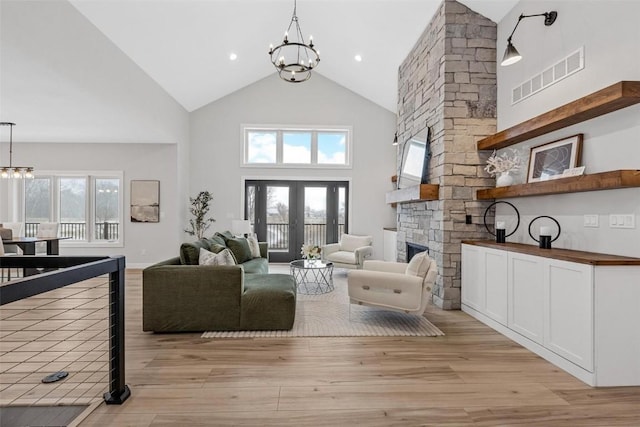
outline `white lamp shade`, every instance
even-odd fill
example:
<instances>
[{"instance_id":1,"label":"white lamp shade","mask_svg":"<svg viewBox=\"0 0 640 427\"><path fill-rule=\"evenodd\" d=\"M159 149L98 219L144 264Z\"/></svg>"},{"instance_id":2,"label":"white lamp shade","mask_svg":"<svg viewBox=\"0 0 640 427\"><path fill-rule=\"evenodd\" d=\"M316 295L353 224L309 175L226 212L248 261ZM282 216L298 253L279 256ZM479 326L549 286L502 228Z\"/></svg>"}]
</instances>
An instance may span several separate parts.
<instances>
[{"instance_id":1,"label":"white lamp shade","mask_svg":"<svg viewBox=\"0 0 640 427\"><path fill-rule=\"evenodd\" d=\"M246 234L252 234L252 226L250 220L232 220L231 230L234 235L238 236Z\"/></svg>"}]
</instances>

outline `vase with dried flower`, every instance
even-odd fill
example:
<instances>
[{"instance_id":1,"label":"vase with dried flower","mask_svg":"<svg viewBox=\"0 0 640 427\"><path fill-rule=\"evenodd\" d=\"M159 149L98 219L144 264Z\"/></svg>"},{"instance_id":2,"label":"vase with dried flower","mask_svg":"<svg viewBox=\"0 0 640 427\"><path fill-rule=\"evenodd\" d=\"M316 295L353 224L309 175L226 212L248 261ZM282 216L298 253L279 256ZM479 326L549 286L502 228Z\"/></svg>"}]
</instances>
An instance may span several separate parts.
<instances>
[{"instance_id":1,"label":"vase with dried flower","mask_svg":"<svg viewBox=\"0 0 640 427\"><path fill-rule=\"evenodd\" d=\"M504 152L499 156L495 150L487 160L487 164L484 169L487 172L492 176L496 177L496 187L508 186L514 184L514 178L510 174L510 172L519 170L522 164L522 161L520 157L516 152L512 150L512 155L510 155L506 152Z\"/></svg>"}]
</instances>

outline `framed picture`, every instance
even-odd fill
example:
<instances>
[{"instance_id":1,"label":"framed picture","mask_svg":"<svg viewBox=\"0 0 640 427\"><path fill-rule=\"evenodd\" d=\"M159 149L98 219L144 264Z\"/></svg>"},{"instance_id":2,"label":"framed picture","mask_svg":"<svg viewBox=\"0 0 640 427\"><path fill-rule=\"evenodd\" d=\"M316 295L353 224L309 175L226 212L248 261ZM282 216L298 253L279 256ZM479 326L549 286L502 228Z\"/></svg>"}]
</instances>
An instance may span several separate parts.
<instances>
[{"instance_id":1,"label":"framed picture","mask_svg":"<svg viewBox=\"0 0 640 427\"><path fill-rule=\"evenodd\" d=\"M160 181L156 180L132 180L131 185L130 208L131 222L140 222L155 223L159 222L159 213Z\"/></svg>"},{"instance_id":2,"label":"framed picture","mask_svg":"<svg viewBox=\"0 0 640 427\"><path fill-rule=\"evenodd\" d=\"M531 148L529 161L528 176L527 182L535 182L553 179L558 175L562 175L566 169L575 168L580 163L583 134L578 134L566 138Z\"/></svg>"}]
</instances>

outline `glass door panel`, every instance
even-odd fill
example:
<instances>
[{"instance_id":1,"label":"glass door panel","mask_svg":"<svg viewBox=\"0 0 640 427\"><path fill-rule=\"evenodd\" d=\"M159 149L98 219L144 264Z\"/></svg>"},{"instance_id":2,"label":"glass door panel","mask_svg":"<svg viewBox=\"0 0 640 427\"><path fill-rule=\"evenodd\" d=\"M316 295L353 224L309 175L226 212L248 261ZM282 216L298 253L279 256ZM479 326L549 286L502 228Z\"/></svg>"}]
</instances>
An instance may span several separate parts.
<instances>
[{"instance_id":1,"label":"glass door panel","mask_svg":"<svg viewBox=\"0 0 640 427\"><path fill-rule=\"evenodd\" d=\"M289 219L289 204L290 190L288 186L267 186L266 223L267 227L266 236L270 251L276 251L287 252L290 250L289 231L290 226Z\"/></svg>"},{"instance_id":2,"label":"glass door panel","mask_svg":"<svg viewBox=\"0 0 640 427\"><path fill-rule=\"evenodd\" d=\"M326 242L327 216L327 186L317 187L306 186L304 189L304 240L299 244L323 246Z\"/></svg>"},{"instance_id":3,"label":"glass door panel","mask_svg":"<svg viewBox=\"0 0 640 427\"><path fill-rule=\"evenodd\" d=\"M345 228L346 224L347 213L346 206L346 187L340 186L338 189L338 242L342 235L346 232Z\"/></svg>"}]
</instances>

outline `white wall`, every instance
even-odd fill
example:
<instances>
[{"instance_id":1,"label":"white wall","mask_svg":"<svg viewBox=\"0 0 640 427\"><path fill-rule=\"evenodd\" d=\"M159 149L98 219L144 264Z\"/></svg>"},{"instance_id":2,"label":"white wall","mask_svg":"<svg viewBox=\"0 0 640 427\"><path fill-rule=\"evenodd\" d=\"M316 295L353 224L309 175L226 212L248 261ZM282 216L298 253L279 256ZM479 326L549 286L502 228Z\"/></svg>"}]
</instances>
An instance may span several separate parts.
<instances>
[{"instance_id":1,"label":"white wall","mask_svg":"<svg viewBox=\"0 0 640 427\"><path fill-rule=\"evenodd\" d=\"M383 227L395 225L395 210L385 204L385 192L393 189L389 178L395 174L395 148L391 144L395 130L396 118L394 114L316 73L305 84L291 84L281 81L274 71L272 75L191 113L191 157L190 194L194 195L203 190L210 190L214 196L212 211L215 222L212 228L216 230L229 229L232 218L240 218L242 214L242 177L289 177L313 179L351 179L351 190L350 232L356 234L369 234L374 236L374 256L382 259ZM345 125L353 127L353 169L341 170L244 168L240 166L242 147L241 124L320 125Z\"/></svg>"},{"instance_id":2,"label":"white wall","mask_svg":"<svg viewBox=\"0 0 640 427\"><path fill-rule=\"evenodd\" d=\"M161 206L166 215L159 224L127 224L125 252L128 265L153 262L177 254L177 247L183 238L182 229L186 221L189 126L188 113L181 106L82 15L65 0L45 1L21 1L3 0L0 5L0 120L17 122L14 131L14 164L21 163L35 166L36 170L124 170L127 198L130 179L161 179ZM0 183L0 220L17 219L11 205L6 183ZM8 163L7 129L2 129L0 149L0 164ZM123 253L123 251L97 251L91 248L91 253Z\"/></svg>"},{"instance_id":3,"label":"white wall","mask_svg":"<svg viewBox=\"0 0 640 427\"><path fill-rule=\"evenodd\" d=\"M183 225L179 217L179 204L174 196L178 193L176 154L178 148L176 144L66 144L36 143L22 145L21 150L31 161L37 170L63 171L68 170L82 170L89 171L112 170L124 171L123 191L123 208L124 247L95 248L73 248L68 246L67 242L62 241L60 251L62 255L125 255L128 267L144 266L171 257L177 256L179 244L184 236L181 230ZM152 180L160 180L160 223L131 223L130 218L130 182L137 179Z\"/></svg>"},{"instance_id":4,"label":"white wall","mask_svg":"<svg viewBox=\"0 0 640 427\"><path fill-rule=\"evenodd\" d=\"M502 130L622 80L640 80L640 56L636 54L640 45L640 27L637 22L640 11L640 1L626 0L564 2L523 0L498 24L498 62L502 59L507 37L513 29L519 13L532 14L553 10L558 10L558 18L552 26L544 27L543 18L529 18L521 22L512 40L523 57L522 61L507 67L498 66L498 130ZM509 240L535 244L526 232L530 220L537 215L550 215L559 220L564 230L555 246L591 251L640 257L640 188L593 192L510 199L525 217L519 231ZM526 166L530 147L579 133L584 133L582 164L586 166L586 173L620 169L640 169L640 105L636 105L512 146L525 155ZM510 104L511 89L576 50L584 45L585 68L515 105ZM609 214L635 214L636 230L622 230L609 228ZM600 228L583 228L583 214L599 214ZM526 171L519 173L518 181L524 183ZM507 214L510 210L500 208L499 213Z\"/></svg>"}]
</instances>

